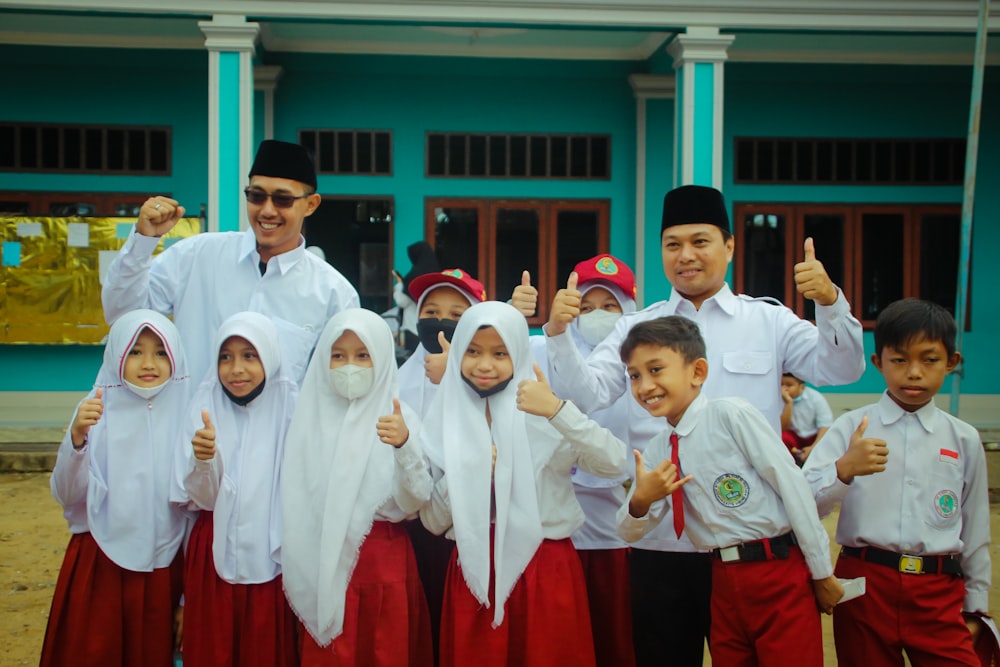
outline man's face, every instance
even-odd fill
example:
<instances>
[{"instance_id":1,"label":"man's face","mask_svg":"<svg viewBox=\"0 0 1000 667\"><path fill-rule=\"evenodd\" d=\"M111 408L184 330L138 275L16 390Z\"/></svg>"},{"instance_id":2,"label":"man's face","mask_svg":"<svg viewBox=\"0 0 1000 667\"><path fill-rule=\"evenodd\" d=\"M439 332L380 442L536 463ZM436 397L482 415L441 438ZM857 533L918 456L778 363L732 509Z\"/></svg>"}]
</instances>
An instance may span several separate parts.
<instances>
[{"instance_id":1,"label":"man's face","mask_svg":"<svg viewBox=\"0 0 1000 667\"><path fill-rule=\"evenodd\" d=\"M314 193L306 196L307 186L300 182L288 179L255 175L250 178L249 190L274 195L285 195L298 198L294 199L290 207L284 208L276 206L273 197L269 197L261 204L254 204L248 198L247 205L247 215L256 237L258 251L262 261L267 262L271 257L293 250L298 246L304 219L313 213L322 201L320 195Z\"/></svg>"},{"instance_id":2,"label":"man's face","mask_svg":"<svg viewBox=\"0 0 1000 667\"><path fill-rule=\"evenodd\" d=\"M670 226L660 235L664 275L675 289L699 309L703 301L717 293L725 283L727 270L733 254L734 242L732 237L724 241L721 229L714 225L703 223Z\"/></svg>"}]
</instances>

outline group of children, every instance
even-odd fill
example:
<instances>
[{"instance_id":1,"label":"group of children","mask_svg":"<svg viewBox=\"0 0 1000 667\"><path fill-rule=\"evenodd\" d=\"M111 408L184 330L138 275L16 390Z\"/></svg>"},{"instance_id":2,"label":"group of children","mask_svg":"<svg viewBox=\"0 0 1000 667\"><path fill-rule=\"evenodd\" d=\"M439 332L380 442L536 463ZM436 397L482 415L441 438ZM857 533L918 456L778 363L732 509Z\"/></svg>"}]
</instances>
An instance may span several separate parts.
<instances>
[{"instance_id":1,"label":"group of children","mask_svg":"<svg viewBox=\"0 0 1000 667\"><path fill-rule=\"evenodd\" d=\"M549 377L566 371L548 336L530 337L525 316L534 295L522 285L507 304L488 300L482 285L460 268L425 274L410 281L420 345L397 371L392 333L382 317L356 307L341 311L323 328L300 387L282 364L277 328L267 316L239 312L221 325L214 346L218 363L192 388L177 330L167 318L146 309L129 312L113 323L94 390L79 406L60 450L51 485L73 532L56 588L41 665L170 665L174 647L182 647L186 665L633 665L640 642L632 609L637 582L627 547L661 525L711 559L711 653L720 664L822 665L820 612L833 613L838 655L843 665L897 664L904 649L913 664L977 664L972 642L987 608L990 568L985 459L976 430L933 407L933 397L957 362L954 319L942 307L909 298L886 307L876 322L874 364L887 379L881 402L847 413L832 424L800 470L771 421L744 397L706 397L711 358L698 321L680 314L635 319L635 276L621 260L604 254L579 263L553 307L581 358L612 339L627 393L597 410L574 402ZM821 515L842 504L836 539L843 547L835 572ZM866 578L866 594L840 604L843 578ZM635 435L644 414L660 425L648 443ZM669 663L673 647L661 644L660 661Z\"/></svg>"}]
</instances>

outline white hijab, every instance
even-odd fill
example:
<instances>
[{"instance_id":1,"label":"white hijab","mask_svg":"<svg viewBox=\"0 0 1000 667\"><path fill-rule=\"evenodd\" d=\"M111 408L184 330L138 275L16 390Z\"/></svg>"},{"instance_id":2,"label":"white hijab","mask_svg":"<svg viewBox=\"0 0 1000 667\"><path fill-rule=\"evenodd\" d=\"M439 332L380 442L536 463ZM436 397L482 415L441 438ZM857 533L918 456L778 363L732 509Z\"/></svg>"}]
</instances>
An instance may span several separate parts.
<instances>
[{"instance_id":1,"label":"white hijab","mask_svg":"<svg viewBox=\"0 0 1000 667\"><path fill-rule=\"evenodd\" d=\"M94 397L98 388L103 390L104 413L88 434L89 472L86 509L89 528L100 548L114 563L127 570L147 572L170 565L184 536L186 513L168 502L172 465L186 403L187 368L177 329L169 319L151 310L136 310L124 314L112 325L94 390L87 397ZM163 341L171 366L171 375L157 395L147 401L124 385L124 363L143 329L148 329Z\"/></svg>"},{"instance_id":2,"label":"white hijab","mask_svg":"<svg viewBox=\"0 0 1000 667\"><path fill-rule=\"evenodd\" d=\"M231 583L263 583L271 580L279 573L281 525L279 483L285 437L298 392L296 383L283 369L277 330L270 317L254 312L239 312L222 322L215 343L216 356L224 341L233 336L243 337L255 347L265 372L264 390L245 406L239 406L226 396L219 378L217 364L212 364L191 400L185 438L186 444L179 480L182 489L184 479L195 464L190 440L195 431L203 428L201 411L207 409L216 433L216 456L220 458L223 473L213 513L213 558L217 573L224 580Z\"/></svg>"},{"instance_id":3,"label":"white hijab","mask_svg":"<svg viewBox=\"0 0 1000 667\"><path fill-rule=\"evenodd\" d=\"M544 538L535 483L535 470L543 468L562 440L544 418L529 415L516 408L517 385L523 380L534 379L526 319L516 308L501 302L486 302L474 305L462 315L454 336L444 377L423 423L422 447L434 464L445 471L457 547L466 584L479 602L489 606L491 495L491 475L492 443L498 448L493 484L496 506L494 548L495 578L493 627L499 626L504 620L504 607L508 596ZM482 327L494 327L507 347L514 368L512 382L502 391L486 399L480 398L461 376L461 361L474 335ZM487 402L490 409L492 425L486 423Z\"/></svg>"},{"instance_id":4,"label":"white hijab","mask_svg":"<svg viewBox=\"0 0 1000 667\"><path fill-rule=\"evenodd\" d=\"M636 303L634 299L626 294L619 286L599 280L593 280L579 286L582 298L590 291L597 287L607 290L615 297L619 304L623 314L636 313ZM579 332L579 316L570 324L570 329L574 342L584 358L592 352L595 346L591 345L585 341Z\"/></svg>"},{"instance_id":5,"label":"white hijab","mask_svg":"<svg viewBox=\"0 0 1000 667\"><path fill-rule=\"evenodd\" d=\"M437 387L426 377L424 364L427 353L427 349L420 343L399 369L399 376L400 396L423 418L437 391ZM425 299L434 289L444 286L455 290L469 301L470 306L480 302L480 300L467 291L458 287L454 283L442 282L431 285L425 289L417 303L416 309L418 314L422 308Z\"/></svg>"},{"instance_id":6,"label":"white hijab","mask_svg":"<svg viewBox=\"0 0 1000 667\"><path fill-rule=\"evenodd\" d=\"M316 642L324 647L343 632L346 590L362 544L371 529L377 510L391 497L395 462L392 447L380 441L375 428L380 417L391 414L398 389L392 332L384 319L375 313L355 307L338 313L326 324L311 359L288 434L283 473L282 496L284 519L282 546L283 583L289 603ZM347 329L355 333L365 345L372 359L375 376L370 392L352 401L332 391L329 366L332 346ZM404 417L412 434L416 427L413 412L405 408Z\"/></svg>"}]
</instances>

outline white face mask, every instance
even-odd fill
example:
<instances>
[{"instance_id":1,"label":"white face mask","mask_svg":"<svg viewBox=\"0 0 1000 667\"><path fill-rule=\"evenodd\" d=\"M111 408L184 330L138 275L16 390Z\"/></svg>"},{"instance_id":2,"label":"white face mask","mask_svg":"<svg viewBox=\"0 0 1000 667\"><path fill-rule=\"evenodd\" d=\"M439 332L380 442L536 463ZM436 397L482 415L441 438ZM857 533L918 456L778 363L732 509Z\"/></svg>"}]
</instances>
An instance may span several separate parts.
<instances>
[{"instance_id":1,"label":"white face mask","mask_svg":"<svg viewBox=\"0 0 1000 667\"><path fill-rule=\"evenodd\" d=\"M165 388L167 381L154 387L140 387L123 379L123 382L130 391L142 398L148 400L153 398Z\"/></svg>"},{"instance_id":2,"label":"white face mask","mask_svg":"<svg viewBox=\"0 0 1000 667\"><path fill-rule=\"evenodd\" d=\"M349 400L354 400L363 396L371 390L374 382L374 368L350 364L329 370L329 376L331 387L335 393Z\"/></svg>"},{"instance_id":3,"label":"white face mask","mask_svg":"<svg viewBox=\"0 0 1000 667\"><path fill-rule=\"evenodd\" d=\"M585 342L594 347L604 340L612 331L622 314L603 310L594 310L578 317L577 324L579 333Z\"/></svg>"}]
</instances>

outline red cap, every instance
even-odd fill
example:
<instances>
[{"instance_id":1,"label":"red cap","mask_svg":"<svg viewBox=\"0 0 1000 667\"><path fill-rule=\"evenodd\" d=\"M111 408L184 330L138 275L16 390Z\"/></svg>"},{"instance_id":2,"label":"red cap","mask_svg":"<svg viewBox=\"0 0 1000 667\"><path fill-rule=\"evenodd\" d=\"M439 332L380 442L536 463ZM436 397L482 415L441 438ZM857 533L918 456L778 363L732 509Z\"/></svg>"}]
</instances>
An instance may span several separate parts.
<instances>
[{"instance_id":1,"label":"red cap","mask_svg":"<svg viewBox=\"0 0 1000 667\"><path fill-rule=\"evenodd\" d=\"M624 294L635 299L637 288L633 272L625 263L609 254L602 254L578 263L574 269L578 276L578 286L591 282L601 282L613 285L620 289Z\"/></svg>"},{"instance_id":2,"label":"red cap","mask_svg":"<svg viewBox=\"0 0 1000 667\"><path fill-rule=\"evenodd\" d=\"M409 292L414 301L418 302L425 291L432 286L447 283L455 286L482 302L487 299L483 284L461 269L457 268L443 270L438 273L427 273L414 278L409 285Z\"/></svg>"}]
</instances>

